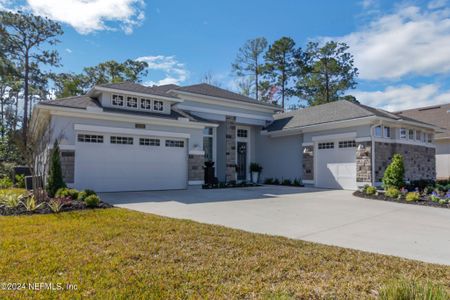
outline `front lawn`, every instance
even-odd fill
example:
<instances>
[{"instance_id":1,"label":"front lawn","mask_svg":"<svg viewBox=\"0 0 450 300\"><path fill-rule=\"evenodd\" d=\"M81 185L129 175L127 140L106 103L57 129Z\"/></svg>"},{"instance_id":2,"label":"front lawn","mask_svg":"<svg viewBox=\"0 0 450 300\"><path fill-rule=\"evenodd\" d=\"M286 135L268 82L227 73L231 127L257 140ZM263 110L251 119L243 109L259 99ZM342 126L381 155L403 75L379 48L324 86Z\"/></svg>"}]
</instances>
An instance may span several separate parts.
<instances>
[{"instance_id":1,"label":"front lawn","mask_svg":"<svg viewBox=\"0 0 450 300\"><path fill-rule=\"evenodd\" d=\"M0 291L0 298L69 298L128 299L221 298L319 298L357 299L372 298L382 285L395 279L403 279L424 282L428 280L443 285L450 291L450 267L428 264L409 260L278 237L256 234L183 220L172 219L116 208L105 210L89 210L47 215L0 217L0 283L61 283L64 288L69 284L76 286L77 290L52 291L48 290L34 291L27 289L16 291Z\"/></svg>"}]
</instances>

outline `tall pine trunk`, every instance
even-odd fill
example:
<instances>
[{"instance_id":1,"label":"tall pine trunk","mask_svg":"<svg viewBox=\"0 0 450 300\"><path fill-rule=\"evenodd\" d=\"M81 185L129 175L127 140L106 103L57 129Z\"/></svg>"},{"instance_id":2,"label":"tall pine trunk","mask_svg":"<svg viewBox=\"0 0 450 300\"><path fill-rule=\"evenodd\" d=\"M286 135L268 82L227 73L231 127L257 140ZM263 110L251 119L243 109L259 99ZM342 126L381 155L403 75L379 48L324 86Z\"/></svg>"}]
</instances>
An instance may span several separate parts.
<instances>
[{"instance_id":1,"label":"tall pine trunk","mask_svg":"<svg viewBox=\"0 0 450 300\"><path fill-rule=\"evenodd\" d=\"M255 59L255 91L256 97L255 97L258 102L259 98L259 90L258 86L259 84L258 77L259 73L258 66L258 56L256 56Z\"/></svg>"},{"instance_id":2,"label":"tall pine trunk","mask_svg":"<svg viewBox=\"0 0 450 300\"><path fill-rule=\"evenodd\" d=\"M28 104L29 84L29 53L27 49L25 56L25 64L24 69L25 67L24 74L24 106L23 119L22 130L23 130L22 134L23 138L23 143L26 147L27 141L28 120Z\"/></svg>"}]
</instances>

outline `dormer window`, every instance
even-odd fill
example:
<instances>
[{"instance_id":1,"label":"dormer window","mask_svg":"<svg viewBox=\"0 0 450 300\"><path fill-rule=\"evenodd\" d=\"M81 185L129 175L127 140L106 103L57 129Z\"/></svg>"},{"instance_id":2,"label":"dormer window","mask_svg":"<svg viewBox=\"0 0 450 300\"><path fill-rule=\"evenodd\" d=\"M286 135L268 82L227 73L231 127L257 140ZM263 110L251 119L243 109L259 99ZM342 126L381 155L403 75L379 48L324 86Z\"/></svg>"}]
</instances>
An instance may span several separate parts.
<instances>
[{"instance_id":1,"label":"dormer window","mask_svg":"<svg viewBox=\"0 0 450 300\"><path fill-rule=\"evenodd\" d=\"M135 97L127 97L127 107L132 108L137 108L137 98Z\"/></svg>"},{"instance_id":2,"label":"dormer window","mask_svg":"<svg viewBox=\"0 0 450 300\"><path fill-rule=\"evenodd\" d=\"M149 99L141 99L141 109L150 110L151 110L151 100Z\"/></svg>"},{"instance_id":3,"label":"dormer window","mask_svg":"<svg viewBox=\"0 0 450 300\"><path fill-rule=\"evenodd\" d=\"M161 101L155 100L154 103L154 111L163 111L163 101Z\"/></svg>"},{"instance_id":4,"label":"dormer window","mask_svg":"<svg viewBox=\"0 0 450 300\"><path fill-rule=\"evenodd\" d=\"M113 94L112 97L112 105L115 106L123 106L124 104L124 99L122 95L117 95Z\"/></svg>"}]
</instances>

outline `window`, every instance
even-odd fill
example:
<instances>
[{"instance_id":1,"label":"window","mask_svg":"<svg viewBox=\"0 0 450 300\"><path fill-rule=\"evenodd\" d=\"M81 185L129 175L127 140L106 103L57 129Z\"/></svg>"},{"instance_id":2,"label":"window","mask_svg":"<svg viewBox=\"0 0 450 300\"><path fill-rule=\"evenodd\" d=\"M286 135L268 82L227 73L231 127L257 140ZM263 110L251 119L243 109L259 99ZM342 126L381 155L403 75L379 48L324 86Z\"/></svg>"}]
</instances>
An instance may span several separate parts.
<instances>
[{"instance_id":1,"label":"window","mask_svg":"<svg viewBox=\"0 0 450 300\"><path fill-rule=\"evenodd\" d=\"M422 135L421 131L417 130L416 133L416 140L420 141L421 139L421 135Z\"/></svg>"},{"instance_id":2,"label":"window","mask_svg":"<svg viewBox=\"0 0 450 300\"><path fill-rule=\"evenodd\" d=\"M339 141L339 148L351 148L356 147L356 142L353 140L349 140L351 141Z\"/></svg>"},{"instance_id":3,"label":"window","mask_svg":"<svg viewBox=\"0 0 450 300\"><path fill-rule=\"evenodd\" d=\"M63 178L66 183L74 183L74 174L75 156L75 152L70 150L61 150L61 169Z\"/></svg>"},{"instance_id":4,"label":"window","mask_svg":"<svg viewBox=\"0 0 450 300\"><path fill-rule=\"evenodd\" d=\"M161 101L155 100L154 103L154 110L157 111L163 111L163 102Z\"/></svg>"},{"instance_id":5,"label":"window","mask_svg":"<svg viewBox=\"0 0 450 300\"><path fill-rule=\"evenodd\" d=\"M132 145L133 143L133 137L129 137L115 136L111 136L110 139L110 143L113 144L123 144Z\"/></svg>"},{"instance_id":6,"label":"window","mask_svg":"<svg viewBox=\"0 0 450 300\"><path fill-rule=\"evenodd\" d=\"M427 142L427 133L423 132L422 135L422 142L425 143Z\"/></svg>"},{"instance_id":7,"label":"window","mask_svg":"<svg viewBox=\"0 0 450 300\"><path fill-rule=\"evenodd\" d=\"M137 108L137 98L135 97L127 97L127 107L133 108Z\"/></svg>"},{"instance_id":8,"label":"window","mask_svg":"<svg viewBox=\"0 0 450 300\"><path fill-rule=\"evenodd\" d=\"M377 137L382 137L382 127L380 124L378 127L377 125L374 129L374 135Z\"/></svg>"},{"instance_id":9,"label":"window","mask_svg":"<svg viewBox=\"0 0 450 300\"><path fill-rule=\"evenodd\" d=\"M149 99L141 99L141 108L147 110L151 110L151 100Z\"/></svg>"},{"instance_id":10,"label":"window","mask_svg":"<svg viewBox=\"0 0 450 300\"><path fill-rule=\"evenodd\" d=\"M386 138L390 138L391 136L391 128L389 127L383 127L384 131L383 134L384 132L383 136Z\"/></svg>"},{"instance_id":11,"label":"window","mask_svg":"<svg viewBox=\"0 0 450 300\"><path fill-rule=\"evenodd\" d=\"M137 123L135 125L136 130L137 129L145 129L146 127L146 125L145 124Z\"/></svg>"},{"instance_id":12,"label":"window","mask_svg":"<svg viewBox=\"0 0 450 300\"><path fill-rule=\"evenodd\" d=\"M124 99L122 95L118 95L114 94L112 96L112 105L115 106L123 106L124 104L124 100L122 99Z\"/></svg>"},{"instance_id":13,"label":"window","mask_svg":"<svg viewBox=\"0 0 450 300\"><path fill-rule=\"evenodd\" d=\"M326 142L324 143L319 143L318 145L318 149L333 149L334 147L334 142Z\"/></svg>"},{"instance_id":14,"label":"window","mask_svg":"<svg viewBox=\"0 0 450 300\"><path fill-rule=\"evenodd\" d=\"M406 139L407 137L407 130L404 128L400 128L400 139Z\"/></svg>"},{"instance_id":15,"label":"window","mask_svg":"<svg viewBox=\"0 0 450 300\"><path fill-rule=\"evenodd\" d=\"M429 143L432 143L433 141L434 136L433 135L432 133L428 133L428 136L427 134L428 138L427 142Z\"/></svg>"},{"instance_id":16,"label":"window","mask_svg":"<svg viewBox=\"0 0 450 300\"><path fill-rule=\"evenodd\" d=\"M103 143L103 136L101 135L95 135L83 134L79 134L78 137L78 142L93 143Z\"/></svg>"},{"instance_id":17,"label":"window","mask_svg":"<svg viewBox=\"0 0 450 300\"><path fill-rule=\"evenodd\" d=\"M213 128L209 127L206 127L203 131L203 143L204 157L205 161L213 161Z\"/></svg>"},{"instance_id":18,"label":"window","mask_svg":"<svg viewBox=\"0 0 450 300\"><path fill-rule=\"evenodd\" d=\"M147 138L140 138L139 140L139 144L145 146L160 146L160 141L159 139Z\"/></svg>"},{"instance_id":19,"label":"window","mask_svg":"<svg viewBox=\"0 0 450 300\"><path fill-rule=\"evenodd\" d=\"M247 138L248 136L248 130L244 129L238 129L237 131L237 135L238 137Z\"/></svg>"},{"instance_id":20,"label":"window","mask_svg":"<svg viewBox=\"0 0 450 300\"><path fill-rule=\"evenodd\" d=\"M408 133L408 137L410 140L414 140L414 130L413 129L409 129Z\"/></svg>"},{"instance_id":21,"label":"window","mask_svg":"<svg viewBox=\"0 0 450 300\"><path fill-rule=\"evenodd\" d=\"M165 142L165 146L168 147L180 147L180 148L184 147L184 141L176 140L166 140Z\"/></svg>"}]
</instances>

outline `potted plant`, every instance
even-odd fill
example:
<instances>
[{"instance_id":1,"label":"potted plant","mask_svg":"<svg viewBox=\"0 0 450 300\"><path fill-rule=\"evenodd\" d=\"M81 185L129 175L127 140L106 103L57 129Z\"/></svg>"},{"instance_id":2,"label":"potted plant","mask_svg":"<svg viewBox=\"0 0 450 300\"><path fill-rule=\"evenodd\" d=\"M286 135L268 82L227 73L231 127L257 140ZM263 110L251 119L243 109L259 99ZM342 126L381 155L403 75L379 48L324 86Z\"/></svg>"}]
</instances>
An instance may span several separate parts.
<instances>
[{"instance_id":1,"label":"potted plant","mask_svg":"<svg viewBox=\"0 0 450 300\"><path fill-rule=\"evenodd\" d=\"M251 163L250 165L250 169L252 180L252 182L256 184L259 180L259 176L263 168L262 167L262 166L257 163Z\"/></svg>"}]
</instances>

